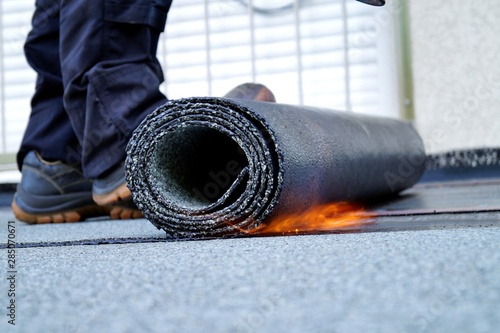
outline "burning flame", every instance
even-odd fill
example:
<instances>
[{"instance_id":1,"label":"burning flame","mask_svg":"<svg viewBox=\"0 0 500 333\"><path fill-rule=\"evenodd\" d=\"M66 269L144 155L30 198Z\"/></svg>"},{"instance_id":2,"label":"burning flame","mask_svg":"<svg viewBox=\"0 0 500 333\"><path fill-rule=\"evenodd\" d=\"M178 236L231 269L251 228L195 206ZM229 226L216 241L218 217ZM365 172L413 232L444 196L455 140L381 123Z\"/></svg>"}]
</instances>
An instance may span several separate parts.
<instances>
[{"instance_id":1,"label":"burning flame","mask_svg":"<svg viewBox=\"0 0 500 333\"><path fill-rule=\"evenodd\" d=\"M360 226L369 222L370 218L374 216L374 214L367 212L360 206L356 204L345 202L334 203L315 206L301 213L286 215L276 218L267 224L264 224L248 232L250 234L256 234L260 235L267 234L274 234L307 233L321 231L331 231L348 227L351 228Z\"/></svg>"}]
</instances>

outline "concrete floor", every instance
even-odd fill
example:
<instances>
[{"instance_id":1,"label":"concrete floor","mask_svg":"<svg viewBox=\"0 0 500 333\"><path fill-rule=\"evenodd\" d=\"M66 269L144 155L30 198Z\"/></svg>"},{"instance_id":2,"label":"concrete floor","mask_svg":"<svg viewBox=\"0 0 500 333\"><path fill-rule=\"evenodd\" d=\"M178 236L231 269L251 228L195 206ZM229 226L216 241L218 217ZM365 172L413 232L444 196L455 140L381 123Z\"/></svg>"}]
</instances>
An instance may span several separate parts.
<instances>
[{"instance_id":1,"label":"concrete floor","mask_svg":"<svg viewBox=\"0 0 500 333\"><path fill-rule=\"evenodd\" d=\"M261 237L184 241L169 241L146 220L124 221L96 221L73 224L32 225L16 222L16 326L8 325L6 311L8 299L2 296L0 332L57 332L72 333L95 332L308 332L316 333L349 332L497 332L500 322L500 214L490 212L488 216L491 223L479 225L470 214L454 215L470 222L444 229L426 230L396 228L382 232L365 232L277 237ZM14 220L11 212L5 207L0 213L0 242L4 247L0 264L2 274L1 295L7 295L7 262L5 245L7 241L7 220Z\"/></svg>"}]
</instances>

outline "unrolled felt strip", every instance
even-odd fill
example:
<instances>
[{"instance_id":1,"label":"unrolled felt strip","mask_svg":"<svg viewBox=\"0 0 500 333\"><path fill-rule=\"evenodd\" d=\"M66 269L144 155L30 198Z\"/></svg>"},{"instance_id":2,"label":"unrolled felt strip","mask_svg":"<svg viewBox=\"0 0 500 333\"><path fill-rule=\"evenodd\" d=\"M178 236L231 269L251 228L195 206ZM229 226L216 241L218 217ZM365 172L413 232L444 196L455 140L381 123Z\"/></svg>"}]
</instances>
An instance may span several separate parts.
<instances>
[{"instance_id":1,"label":"unrolled felt strip","mask_svg":"<svg viewBox=\"0 0 500 333\"><path fill-rule=\"evenodd\" d=\"M148 116L135 131L127 147L126 178L135 203L147 219L170 236L179 238L219 236L242 233L253 229L279 215L300 212L316 205L339 201L359 201L383 195L393 194L411 186L418 180L424 170L425 154L421 139L411 126L398 120L309 107L233 99L204 97L171 100Z\"/></svg>"}]
</instances>

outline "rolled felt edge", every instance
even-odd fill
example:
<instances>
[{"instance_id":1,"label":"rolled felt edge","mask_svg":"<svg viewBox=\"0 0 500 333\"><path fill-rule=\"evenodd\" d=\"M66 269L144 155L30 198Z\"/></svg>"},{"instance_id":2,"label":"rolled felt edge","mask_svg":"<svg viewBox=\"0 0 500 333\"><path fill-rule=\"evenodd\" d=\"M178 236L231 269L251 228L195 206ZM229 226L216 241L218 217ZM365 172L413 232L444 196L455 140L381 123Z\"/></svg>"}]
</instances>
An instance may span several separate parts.
<instances>
[{"instance_id":1,"label":"rolled felt edge","mask_svg":"<svg viewBox=\"0 0 500 333\"><path fill-rule=\"evenodd\" d=\"M339 188L350 186L349 182L368 183L363 190L355 189L344 198L354 200L375 195L393 194L413 185L423 173L425 156L421 139L413 128L399 121L339 112L325 115L332 110L217 98L187 98L170 101L148 116L134 132L127 149L126 176L134 201L147 219L173 237L185 238L194 237L210 237L245 232L260 225L268 218L297 209L303 209L309 198L301 198L296 202L296 197L311 195L306 191L300 192L300 181L290 180L290 175L296 175L295 166L286 155L291 153L286 141L294 140L295 131L301 131L309 119L320 120L318 126L331 126L322 119L335 123L347 120L358 126L371 128L378 132L378 140L388 147L380 154L364 158L380 172L384 171L385 179L378 175L374 181L366 165L354 170L331 170L332 178L347 178L339 182ZM202 164L203 159L209 160L213 150L199 160L196 155L205 152L198 149L211 149L201 145L184 155L184 151L175 147L180 146L189 151L191 144L199 145L201 141L209 141L222 133L222 141L214 141L218 143L229 141L235 143L244 154L248 163L232 181L223 194L212 200L200 200L199 193L204 185L217 183L214 178L199 179L199 183L190 183L189 179L201 171L216 175L220 170L220 164L213 163L206 169L176 170L178 163L189 168L190 161ZM343 139L340 134L339 144L333 139L333 149L339 154L349 154L342 150L342 144L361 147L371 137ZM283 124L283 113L286 117L288 112L296 112L299 116L306 115L303 120L297 120L287 133L287 123ZM414 157L423 163L413 163L411 176L401 177L402 163ZM176 150L176 154L169 157L172 161L167 161L158 155L160 151L168 155L168 150ZM358 174L368 170L367 174L359 179L349 178L349 172ZM335 193L331 198L342 200L342 194ZM335 157L337 166L346 161ZM227 160L236 156L233 151L232 155L221 157ZM386 174L394 176L392 185ZM307 149L315 149L314 145L306 145ZM190 199L197 204L189 207ZM335 131L350 131L339 127ZM327 191L337 191L326 186ZM397 142L398 138L409 142ZM191 143L183 144L187 140Z\"/></svg>"},{"instance_id":2,"label":"rolled felt edge","mask_svg":"<svg viewBox=\"0 0 500 333\"><path fill-rule=\"evenodd\" d=\"M147 219L173 237L206 237L225 235L251 229L259 225L272 210L279 196L281 175L282 171L279 166L282 156L273 133L262 117L229 99L199 98L190 98L170 101L148 116L134 132L127 148L126 171L126 179L135 203ZM217 183L217 174L221 173L221 164L214 160L212 155L225 161L230 160L223 167L231 167L233 176L230 184ZM211 143L225 146L232 146L233 151L226 156L217 155L219 147L210 147ZM219 196L212 198L208 185L219 186ZM208 173L212 178L205 177L191 182L200 173ZM222 140L212 140L221 133ZM238 157L242 152L247 161ZM192 170L179 170L179 166L184 167ZM236 168L240 169L237 175L233 174ZM168 150L173 150L177 154L171 155ZM240 152L234 151L234 144ZM205 163L209 166L199 165Z\"/></svg>"}]
</instances>

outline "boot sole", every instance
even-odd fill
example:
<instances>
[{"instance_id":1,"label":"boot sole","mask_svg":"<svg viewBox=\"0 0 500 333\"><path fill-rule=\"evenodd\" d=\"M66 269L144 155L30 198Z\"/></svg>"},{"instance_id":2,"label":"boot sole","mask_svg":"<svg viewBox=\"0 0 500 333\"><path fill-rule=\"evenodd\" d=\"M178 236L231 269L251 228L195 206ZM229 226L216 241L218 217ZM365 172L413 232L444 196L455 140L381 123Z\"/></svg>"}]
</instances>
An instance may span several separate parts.
<instances>
[{"instance_id":1,"label":"boot sole","mask_svg":"<svg viewBox=\"0 0 500 333\"><path fill-rule=\"evenodd\" d=\"M93 200L100 206L107 207L109 210L109 216L113 219L133 219L142 218L143 216L142 212L136 208L132 200L131 193L125 183L124 183L111 192L101 195L93 194Z\"/></svg>"},{"instance_id":2,"label":"boot sole","mask_svg":"<svg viewBox=\"0 0 500 333\"><path fill-rule=\"evenodd\" d=\"M105 216L111 213L110 212L109 207L94 205L85 206L80 208L51 213L37 214L32 214L24 211L13 201L11 206L15 217L19 220L31 224L61 223L68 223L79 222L87 218L101 216Z\"/></svg>"}]
</instances>

